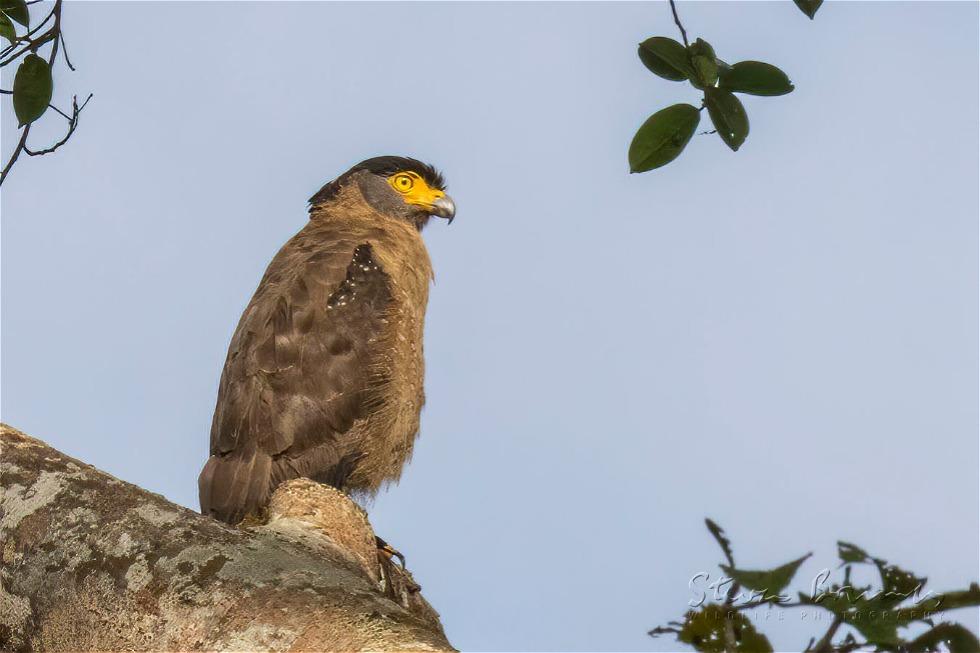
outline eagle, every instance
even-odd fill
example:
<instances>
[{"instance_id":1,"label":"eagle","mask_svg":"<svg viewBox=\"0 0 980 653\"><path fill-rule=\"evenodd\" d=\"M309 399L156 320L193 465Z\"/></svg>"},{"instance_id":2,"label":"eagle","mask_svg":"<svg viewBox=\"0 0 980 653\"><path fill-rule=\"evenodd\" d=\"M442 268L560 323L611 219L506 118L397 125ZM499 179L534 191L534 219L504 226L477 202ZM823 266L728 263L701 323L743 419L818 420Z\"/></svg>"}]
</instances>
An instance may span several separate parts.
<instances>
[{"instance_id":1,"label":"eagle","mask_svg":"<svg viewBox=\"0 0 980 653\"><path fill-rule=\"evenodd\" d=\"M420 233L433 215L453 221L456 209L441 174L434 167L409 157L385 156L366 159L321 188L309 201L309 222L280 249L267 268L232 337L220 380L210 435L210 455L199 477L201 512L234 525L250 517L260 518L275 488L286 480L303 477L332 486L350 495L372 497L382 486L397 481L412 452L424 399L423 325L433 268Z\"/></svg>"}]
</instances>

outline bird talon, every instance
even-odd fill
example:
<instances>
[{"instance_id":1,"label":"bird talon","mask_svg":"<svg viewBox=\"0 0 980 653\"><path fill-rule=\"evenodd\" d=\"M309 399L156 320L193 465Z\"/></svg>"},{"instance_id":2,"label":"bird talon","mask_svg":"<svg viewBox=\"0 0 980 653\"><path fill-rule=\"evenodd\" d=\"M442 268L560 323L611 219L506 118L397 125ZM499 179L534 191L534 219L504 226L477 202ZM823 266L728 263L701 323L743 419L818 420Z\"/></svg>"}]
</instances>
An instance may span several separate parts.
<instances>
[{"instance_id":1,"label":"bird talon","mask_svg":"<svg viewBox=\"0 0 980 653\"><path fill-rule=\"evenodd\" d=\"M381 538L376 536L376 544L379 554L390 561L393 557L397 557L403 570L406 568L406 563L404 555L386 542Z\"/></svg>"}]
</instances>

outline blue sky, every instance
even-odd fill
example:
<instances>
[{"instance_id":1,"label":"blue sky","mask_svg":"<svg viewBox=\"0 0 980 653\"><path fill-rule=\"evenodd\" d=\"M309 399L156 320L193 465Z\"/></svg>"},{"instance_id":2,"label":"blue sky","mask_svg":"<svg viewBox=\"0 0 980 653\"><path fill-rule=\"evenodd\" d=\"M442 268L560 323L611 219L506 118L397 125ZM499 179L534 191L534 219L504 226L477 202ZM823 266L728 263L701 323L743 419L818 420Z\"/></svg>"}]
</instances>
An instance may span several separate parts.
<instances>
[{"instance_id":1,"label":"blue sky","mask_svg":"<svg viewBox=\"0 0 980 653\"><path fill-rule=\"evenodd\" d=\"M696 572L718 573L719 553L701 523L709 515L729 530L740 565L762 569L813 551L797 585L835 563L835 539L846 539L928 576L934 590L957 588L978 577L977 303L978 129L977 3L828 2L811 23L790 2L679 3L689 34L706 37L725 60L762 59L783 67L798 89L784 98L745 98L753 131L737 155L712 136L698 136L675 163L647 175L627 175L626 148L645 117L670 103L698 101L694 89L651 76L635 57L635 43L654 35L677 36L666 3L83 3L67 4L64 25L77 73L57 75L57 94L96 92L74 137L57 155L18 162L2 194L2 419L75 456L186 506L197 508L196 477L206 457L211 413L228 340L269 259L306 220L305 200L322 184L368 156L405 153L443 169L459 209L454 225L434 224L425 233L435 268L426 335L428 401L415 457L399 485L378 499L370 512L376 531L403 551L456 646L472 650L670 650L677 645L646 637L645 630L683 614ZM800 648L821 627L798 615L763 625L780 649ZM3 151L11 149L15 125L4 104ZM976 612L956 615L977 630Z\"/></svg>"}]
</instances>

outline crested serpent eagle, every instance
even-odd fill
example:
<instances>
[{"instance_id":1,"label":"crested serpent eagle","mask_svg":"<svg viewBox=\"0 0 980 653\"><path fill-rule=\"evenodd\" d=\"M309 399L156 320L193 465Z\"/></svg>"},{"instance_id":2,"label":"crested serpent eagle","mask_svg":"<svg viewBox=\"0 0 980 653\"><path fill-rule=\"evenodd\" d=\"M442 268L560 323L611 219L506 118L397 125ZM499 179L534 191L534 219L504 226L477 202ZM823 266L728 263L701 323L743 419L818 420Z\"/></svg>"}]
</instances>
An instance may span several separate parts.
<instances>
[{"instance_id":1,"label":"crested serpent eagle","mask_svg":"<svg viewBox=\"0 0 980 653\"><path fill-rule=\"evenodd\" d=\"M432 167L412 158L385 156L365 160L321 188L310 200L309 222L279 250L265 272L232 337L220 381L210 437L210 456L198 479L202 513L233 524L262 513L274 489L283 481L304 476L353 494L371 495L387 482L396 481L412 451L423 403L423 324L432 269L420 232L432 215L453 220L456 206L445 193L443 177Z\"/></svg>"}]
</instances>

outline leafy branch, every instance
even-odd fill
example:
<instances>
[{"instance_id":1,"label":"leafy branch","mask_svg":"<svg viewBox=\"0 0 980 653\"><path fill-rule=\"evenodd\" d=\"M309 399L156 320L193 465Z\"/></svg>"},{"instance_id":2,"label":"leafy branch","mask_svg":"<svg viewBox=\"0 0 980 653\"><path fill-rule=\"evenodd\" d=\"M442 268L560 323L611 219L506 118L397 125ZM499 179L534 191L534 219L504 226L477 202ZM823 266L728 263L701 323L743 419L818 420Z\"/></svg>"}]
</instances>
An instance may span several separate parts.
<instances>
[{"instance_id":1,"label":"leafy branch","mask_svg":"<svg viewBox=\"0 0 980 653\"><path fill-rule=\"evenodd\" d=\"M819 638L811 638L805 653L848 653L861 650L894 651L898 653L930 653L948 650L952 653L975 653L980 650L980 641L963 625L946 621L936 624L933 618L948 610L980 605L980 586L973 582L968 589L938 594L924 591L926 579L873 556L851 543L838 541L838 554L843 570L843 583L826 584L830 579L830 572L821 572L808 594L797 593L798 600L792 601L784 591L810 553L768 571L736 568L730 541L718 525L706 518L705 524L722 550L726 562L719 565L725 576L714 585L716 602L699 601L695 609L688 610L681 621L671 621L648 632L651 636L672 635L680 642L709 653L769 653L774 650L767 637L758 631L745 613L758 608L777 609L801 608L827 611L831 617L830 625ZM853 565L870 565L877 569L880 586L855 586L850 581ZM914 638L903 637L898 631L918 623L926 624L930 628ZM722 601L717 591L727 584L728 588ZM835 641L842 627L849 629L844 636Z\"/></svg>"},{"instance_id":2,"label":"leafy branch","mask_svg":"<svg viewBox=\"0 0 980 653\"><path fill-rule=\"evenodd\" d=\"M785 73L774 65L757 61L744 61L730 65L716 56L713 46L700 37L689 43L687 31L680 19L674 0L668 0L674 22L679 30L683 44L664 36L651 37L638 45L638 56L642 63L657 76L672 81L687 81L703 94L700 108L684 103L672 105L653 114L639 128L629 148L628 156L631 172L644 172L666 165L679 156L695 133L700 122L702 110L706 109L715 129L701 134L716 133L729 148L737 152L749 135L749 121L744 107L735 93L763 96L778 96L792 92L794 87ZM798 7L812 19L823 0L794 0Z\"/></svg>"},{"instance_id":3,"label":"leafy branch","mask_svg":"<svg viewBox=\"0 0 980 653\"><path fill-rule=\"evenodd\" d=\"M80 105L77 96L73 96L71 113L67 113L52 105L53 85L52 71L60 52L68 69L75 70L68 55L62 28L62 0L55 0L52 8L42 20L31 27L29 5L34 5L37 0L0 0L0 36L10 43L0 51L0 69L20 60L14 79L12 90L0 90L0 94L12 95L12 103L21 133L16 146L0 172L1 186L22 153L32 156L41 156L52 153L68 142L78 126L80 115L92 97L91 93ZM48 147L33 150L27 144L32 125L50 108L69 123L64 137ZM42 58L38 53L43 46L51 47L46 58ZM15 23L25 28L24 34L18 34Z\"/></svg>"}]
</instances>

